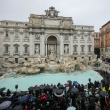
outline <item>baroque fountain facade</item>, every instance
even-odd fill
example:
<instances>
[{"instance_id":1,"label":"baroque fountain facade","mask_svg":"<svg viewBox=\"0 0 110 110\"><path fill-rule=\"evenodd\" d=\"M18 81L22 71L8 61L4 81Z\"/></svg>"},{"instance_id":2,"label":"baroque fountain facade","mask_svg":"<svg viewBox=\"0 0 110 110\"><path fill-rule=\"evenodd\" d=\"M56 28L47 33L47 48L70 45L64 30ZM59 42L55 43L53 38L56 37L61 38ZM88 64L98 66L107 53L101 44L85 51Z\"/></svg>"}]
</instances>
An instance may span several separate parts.
<instances>
[{"instance_id":1,"label":"baroque fountain facade","mask_svg":"<svg viewBox=\"0 0 110 110\"><path fill-rule=\"evenodd\" d=\"M7 68L7 72L4 76L4 77L8 77L11 72L14 71L16 72L16 76L20 74L24 74L28 75L33 74L45 72L46 73L54 73L63 72L70 73L76 70L84 71L91 68L90 65L93 65L95 61L96 62L101 63L101 60L96 60L94 53L94 26L76 25L74 25L72 18L73 17L66 17L58 16L58 12L54 7L50 7L49 10L45 10L46 14L47 15L41 15L31 14L29 18L29 22L25 22L11 21L5 20L1 21L0 28L0 68Z\"/></svg>"}]
</instances>

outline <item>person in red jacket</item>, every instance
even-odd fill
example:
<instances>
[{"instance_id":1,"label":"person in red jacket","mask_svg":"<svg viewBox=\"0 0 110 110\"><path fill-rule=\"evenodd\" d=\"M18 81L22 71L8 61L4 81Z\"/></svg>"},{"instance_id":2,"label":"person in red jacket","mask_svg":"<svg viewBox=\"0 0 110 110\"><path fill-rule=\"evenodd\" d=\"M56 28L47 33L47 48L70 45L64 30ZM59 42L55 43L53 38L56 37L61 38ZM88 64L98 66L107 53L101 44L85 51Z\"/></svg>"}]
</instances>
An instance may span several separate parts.
<instances>
[{"instance_id":1,"label":"person in red jacket","mask_svg":"<svg viewBox=\"0 0 110 110\"><path fill-rule=\"evenodd\" d=\"M40 97L41 100L46 100L47 99L47 95L44 93L42 93Z\"/></svg>"}]
</instances>

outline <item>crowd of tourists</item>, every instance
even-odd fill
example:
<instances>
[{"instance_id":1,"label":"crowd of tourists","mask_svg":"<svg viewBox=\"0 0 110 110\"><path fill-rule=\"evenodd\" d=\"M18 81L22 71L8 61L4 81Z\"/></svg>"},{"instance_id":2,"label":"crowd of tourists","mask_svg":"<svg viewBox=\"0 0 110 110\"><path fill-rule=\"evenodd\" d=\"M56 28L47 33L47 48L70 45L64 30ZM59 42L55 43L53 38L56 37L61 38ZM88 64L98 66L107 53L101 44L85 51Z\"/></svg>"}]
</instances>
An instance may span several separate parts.
<instances>
[{"instance_id":1,"label":"crowd of tourists","mask_svg":"<svg viewBox=\"0 0 110 110\"><path fill-rule=\"evenodd\" d=\"M82 84L81 85L77 82L76 81L72 82L73 81L66 81L68 82L64 84L66 85L61 85L59 82L57 85L53 85L43 84L38 86L38 85L33 86L28 88L28 92L26 91L14 92L13 95L9 89L8 89L6 93L2 92L6 89L5 88L1 88L0 91L0 110L69 110L70 107L70 110L109 110L110 108L110 85L103 80L100 82L96 81L93 83L92 83L90 78L86 87Z\"/></svg>"}]
</instances>

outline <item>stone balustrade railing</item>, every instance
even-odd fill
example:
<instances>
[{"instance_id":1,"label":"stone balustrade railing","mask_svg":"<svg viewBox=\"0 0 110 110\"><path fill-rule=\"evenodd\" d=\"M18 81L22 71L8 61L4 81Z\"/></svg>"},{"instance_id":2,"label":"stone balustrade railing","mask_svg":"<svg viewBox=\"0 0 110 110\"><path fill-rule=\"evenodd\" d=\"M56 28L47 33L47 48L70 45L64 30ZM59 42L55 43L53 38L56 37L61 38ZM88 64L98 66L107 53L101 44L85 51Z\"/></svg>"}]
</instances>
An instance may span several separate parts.
<instances>
[{"instance_id":1,"label":"stone balustrade railing","mask_svg":"<svg viewBox=\"0 0 110 110\"><path fill-rule=\"evenodd\" d=\"M13 54L16 55L20 55L20 52L18 51L14 51Z\"/></svg>"},{"instance_id":2,"label":"stone balustrade railing","mask_svg":"<svg viewBox=\"0 0 110 110\"><path fill-rule=\"evenodd\" d=\"M4 51L3 55L5 56L6 55L10 56L8 55L10 55L10 51Z\"/></svg>"}]
</instances>

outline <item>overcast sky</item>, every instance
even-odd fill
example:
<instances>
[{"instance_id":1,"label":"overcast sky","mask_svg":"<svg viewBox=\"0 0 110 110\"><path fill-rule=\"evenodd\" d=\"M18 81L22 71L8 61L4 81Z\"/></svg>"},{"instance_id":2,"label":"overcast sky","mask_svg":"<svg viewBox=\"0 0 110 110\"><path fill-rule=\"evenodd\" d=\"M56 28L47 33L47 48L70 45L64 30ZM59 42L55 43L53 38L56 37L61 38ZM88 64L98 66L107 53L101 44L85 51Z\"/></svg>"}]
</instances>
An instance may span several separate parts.
<instances>
[{"instance_id":1,"label":"overcast sky","mask_svg":"<svg viewBox=\"0 0 110 110\"><path fill-rule=\"evenodd\" d=\"M45 10L49 9L49 7L54 6L56 10L60 12L59 15L60 16L68 17L72 17L73 21L75 25L90 25L94 26L94 30L97 32L100 30L98 29L102 27L101 26L110 20L110 0L0 0L0 20L6 20L23 21L29 21L28 18L30 15L31 14L45 15L44 9Z\"/></svg>"}]
</instances>

